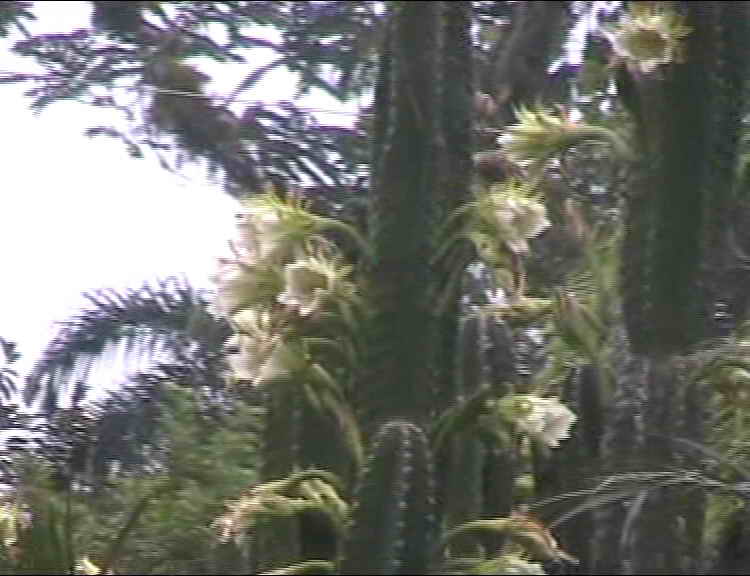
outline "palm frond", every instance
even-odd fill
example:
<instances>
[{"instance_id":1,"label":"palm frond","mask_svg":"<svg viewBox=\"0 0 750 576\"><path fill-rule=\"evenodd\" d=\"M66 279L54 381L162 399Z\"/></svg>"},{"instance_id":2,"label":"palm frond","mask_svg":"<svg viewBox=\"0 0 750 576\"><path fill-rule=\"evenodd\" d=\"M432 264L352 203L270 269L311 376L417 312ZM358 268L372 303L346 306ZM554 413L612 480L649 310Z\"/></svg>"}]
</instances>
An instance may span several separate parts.
<instances>
[{"instance_id":1,"label":"palm frond","mask_svg":"<svg viewBox=\"0 0 750 576\"><path fill-rule=\"evenodd\" d=\"M142 360L147 353L150 357L160 351L171 357L185 353L197 345L206 349L218 351L222 341L228 334L226 326L208 312L206 296L193 288L183 279L171 277L160 281L154 286L146 284L139 289L129 289L124 292L110 289L84 294L91 306L63 323L57 335L49 344L27 378L23 399L28 403L41 397L48 410L53 411L60 396L69 391L74 381L86 381L95 362L103 360L119 347L123 349L127 358Z\"/></svg>"},{"instance_id":2,"label":"palm frond","mask_svg":"<svg viewBox=\"0 0 750 576\"><path fill-rule=\"evenodd\" d=\"M707 476L701 470L687 469L670 470L638 472L628 472L605 477L594 487L560 494L526 505L529 510L539 510L555 504L581 499L581 503L567 510L549 523L549 527L556 527L585 512L613 503L630 499L642 492L657 488L669 488L696 489L711 492L736 495L742 497L747 497L747 483L729 483Z\"/></svg>"},{"instance_id":3,"label":"palm frond","mask_svg":"<svg viewBox=\"0 0 750 576\"><path fill-rule=\"evenodd\" d=\"M16 344L4 338L0 337L0 347L3 359L0 365L0 398L9 401L16 392L16 382L18 375L16 371L12 368L12 364L21 356L16 350Z\"/></svg>"},{"instance_id":4,"label":"palm frond","mask_svg":"<svg viewBox=\"0 0 750 576\"><path fill-rule=\"evenodd\" d=\"M179 355L176 362L160 364L148 371L133 375L122 389L112 393L96 404L97 421L92 440L90 460L94 477L100 479L105 477L112 462L117 462L123 471L137 470L148 464L144 451L144 447L158 448L163 442L163 418L170 412L168 388L174 386L190 391L193 395L198 416L204 420L206 426L214 428L235 410L237 406L228 392L222 389L223 385L221 357L217 355L195 355L190 358ZM247 426L252 427L253 422L248 421Z\"/></svg>"}]
</instances>

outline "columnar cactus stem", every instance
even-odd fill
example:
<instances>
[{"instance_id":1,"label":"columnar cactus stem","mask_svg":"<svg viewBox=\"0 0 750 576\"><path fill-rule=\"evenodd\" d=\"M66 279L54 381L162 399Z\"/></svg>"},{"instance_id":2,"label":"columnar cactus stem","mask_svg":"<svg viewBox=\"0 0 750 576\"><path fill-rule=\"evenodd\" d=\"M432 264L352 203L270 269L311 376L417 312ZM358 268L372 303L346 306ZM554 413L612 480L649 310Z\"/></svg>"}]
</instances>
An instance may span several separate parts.
<instances>
[{"instance_id":1,"label":"columnar cactus stem","mask_svg":"<svg viewBox=\"0 0 750 576\"><path fill-rule=\"evenodd\" d=\"M617 387L613 401L608 410L608 416L601 444L601 473L611 474L634 469L636 456L642 448L644 443L642 422L639 415L643 412L644 390L647 380L643 359L631 354L625 344L624 334L617 332L613 348L616 352L613 356ZM594 510L596 526L592 536L594 556L592 560L594 570L600 574L622 574L629 549L626 543L621 540L626 511L622 503L618 502Z\"/></svg>"},{"instance_id":2,"label":"columnar cactus stem","mask_svg":"<svg viewBox=\"0 0 750 576\"><path fill-rule=\"evenodd\" d=\"M710 333L713 278L724 264L715 260L725 252L725 231L735 192L742 95L747 74L747 5L741 2L676 2L676 7L684 16L689 32L684 40L684 59L668 63L661 72L623 71L619 78L623 101L633 114L641 157L639 169L643 176L634 181L626 225L623 283L626 319L630 338L636 352L660 355L685 351Z\"/></svg>"},{"instance_id":3,"label":"columnar cactus stem","mask_svg":"<svg viewBox=\"0 0 750 576\"><path fill-rule=\"evenodd\" d=\"M513 491L518 461L515 446L486 446L483 480L483 504L482 517L487 518L508 516L513 508ZM513 393L514 383L517 378L513 336L510 330L506 325L486 316L480 326L480 348L485 378L503 395ZM502 546L505 539L502 535L486 534L483 538L483 544L488 552L497 552Z\"/></svg>"},{"instance_id":4,"label":"columnar cactus stem","mask_svg":"<svg viewBox=\"0 0 750 576\"><path fill-rule=\"evenodd\" d=\"M679 502L674 492L656 487L649 490L640 513L633 527L633 569L635 574L673 574L680 571L680 557ZM679 391L682 383L678 381L673 362L652 360L649 364L648 385L646 389L648 396L643 416L646 441L643 448L643 469L667 469L675 465L675 454L671 438L676 436L675 426L681 402Z\"/></svg>"},{"instance_id":5,"label":"columnar cactus stem","mask_svg":"<svg viewBox=\"0 0 750 576\"><path fill-rule=\"evenodd\" d=\"M357 491L350 538L345 547L341 573L348 574L424 574L428 571L435 544L436 530L432 463L426 437L420 428L408 422L396 420L385 424L375 437L371 456Z\"/></svg>"},{"instance_id":6,"label":"columnar cactus stem","mask_svg":"<svg viewBox=\"0 0 750 576\"><path fill-rule=\"evenodd\" d=\"M298 461L299 437L299 399L295 390L290 387L278 387L264 392L265 422L262 451L261 474L264 479L276 479L285 477L293 473ZM262 523L258 528L253 548L254 556L251 560L259 572L297 561L300 557L299 524L297 518L282 518Z\"/></svg>"},{"instance_id":7,"label":"columnar cactus stem","mask_svg":"<svg viewBox=\"0 0 750 576\"><path fill-rule=\"evenodd\" d=\"M393 56L389 66L391 85L390 110L377 112L388 115L388 125L372 194L370 230L374 261L369 273L369 302L371 318L367 333L369 338L365 408L369 416L366 431L371 432L380 424L394 417L406 417L421 425L428 424L433 406L435 382L436 326L433 310L436 285L431 264L434 248L433 238L438 227L439 204L436 199L441 142L439 126L440 46L440 2L407 2L394 4L391 35Z\"/></svg>"},{"instance_id":8,"label":"columnar cactus stem","mask_svg":"<svg viewBox=\"0 0 750 576\"><path fill-rule=\"evenodd\" d=\"M447 526L455 526L481 516L482 508L484 449L480 440L470 432L461 434L450 442L446 459L445 482L442 504L443 520ZM480 345L480 317L476 314L462 320L459 335L460 346L456 386L459 397L467 397L478 391L482 377ZM463 553L467 556L476 555L475 540L459 540L453 544L452 549L457 555Z\"/></svg>"}]
</instances>

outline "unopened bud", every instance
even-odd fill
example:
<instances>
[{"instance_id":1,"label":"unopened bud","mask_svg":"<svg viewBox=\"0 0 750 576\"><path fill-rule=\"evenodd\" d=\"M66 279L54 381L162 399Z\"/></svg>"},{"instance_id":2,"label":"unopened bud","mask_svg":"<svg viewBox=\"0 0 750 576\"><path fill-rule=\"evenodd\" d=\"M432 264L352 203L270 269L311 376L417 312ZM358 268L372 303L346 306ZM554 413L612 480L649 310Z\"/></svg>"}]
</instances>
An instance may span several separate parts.
<instances>
[{"instance_id":1,"label":"unopened bud","mask_svg":"<svg viewBox=\"0 0 750 576\"><path fill-rule=\"evenodd\" d=\"M510 174L510 167L501 150L489 150L491 151L480 152L474 155L474 163L478 172L481 177L489 182L498 182L507 178Z\"/></svg>"},{"instance_id":2,"label":"unopened bud","mask_svg":"<svg viewBox=\"0 0 750 576\"><path fill-rule=\"evenodd\" d=\"M564 205L564 211L567 228L576 239L581 240L585 239L588 234L588 229L579 205L571 198L566 198Z\"/></svg>"}]
</instances>

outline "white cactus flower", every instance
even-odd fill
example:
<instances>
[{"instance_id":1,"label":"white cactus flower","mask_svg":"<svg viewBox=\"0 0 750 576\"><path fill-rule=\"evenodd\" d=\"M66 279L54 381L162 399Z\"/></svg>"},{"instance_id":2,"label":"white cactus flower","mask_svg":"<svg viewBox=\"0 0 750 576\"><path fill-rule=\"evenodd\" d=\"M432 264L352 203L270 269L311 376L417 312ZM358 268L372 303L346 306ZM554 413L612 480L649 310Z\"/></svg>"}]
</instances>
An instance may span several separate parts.
<instances>
[{"instance_id":1,"label":"white cactus flower","mask_svg":"<svg viewBox=\"0 0 750 576\"><path fill-rule=\"evenodd\" d=\"M237 332L254 335L255 334L268 332L271 326L271 314L266 310L257 310L252 308L248 308L240 311L232 315L231 322Z\"/></svg>"},{"instance_id":2,"label":"white cactus flower","mask_svg":"<svg viewBox=\"0 0 750 576\"><path fill-rule=\"evenodd\" d=\"M645 74L651 73L660 66L681 61L682 40L692 31L684 23L684 18L671 8L655 3L632 3L634 4L618 26L611 32L605 32L605 36L609 39L613 50L617 56Z\"/></svg>"},{"instance_id":3,"label":"white cactus flower","mask_svg":"<svg viewBox=\"0 0 750 576\"><path fill-rule=\"evenodd\" d=\"M543 233L551 224L546 215L546 209L543 203L528 199L524 199L520 204L517 214L517 226L522 235L527 238L533 238Z\"/></svg>"},{"instance_id":4,"label":"white cactus flower","mask_svg":"<svg viewBox=\"0 0 750 576\"><path fill-rule=\"evenodd\" d=\"M555 399L547 399L548 401L545 419L545 425L540 437L541 440L550 447L559 447L560 440L566 439L570 438L570 429L578 417L572 411Z\"/></svg>"},{"instance_id":5,"label":"white cactus flower","mask_svg":"<svg viewBox=\"0 0 750 576\"><path fill-rule=\"evenodd\" d=\"M270 336L266 337L259 335L236 334L228 339L225 345L228 352L227 359L233 374L238 380L255 382L260 382L264 367L273 353L278 339Z\"/></svg>"},{"instance_id":6,"label":"white cactus flower","mask_svg":"<svg viewBox=\"0 0 750 576\"><path fill-rule=\"evenodd\" d=\"M531 562L518 556L512 555L508 555L503 557L501 569L498 573L510 575L529 575L542 576L546 574L541 563Z\"/></svg>"},{"instance_id":7,"label":"white cactus flower","mask_svg":"<svg viewBox=\"0 0 750 576\"><path fill-rule=\"evenodd\" d=\"M252 263L271 257L279 251L282 242L284 227L283 223L276 211L269 206L257 205L244 210L237 214L237 231L238 241L235 245L239 250L240 254L249 258Z\"/></svg>"},{"instance_id":8,"label":"white cactus flower","mask_svg":"<svg viewBox=\"0 0 750 576\"><path fill-rule=\"evenodd\" d=\"M302 316L308 316L319 308L329 288L330 278L321 270L317 270L311 267L305 262L296 262L286 266L284 270L285 291L278 295L278 302L297 309Z\"/></svg>"},{"instance_id":9,"label":"white cactus flower","mask_svg":"<svg viewBox=\"0 0 750 576\"><path fill-rule=\"evenodd\" d=\"M76 561L76 572L84 575L88 575L95 576L101 574L101 569L92 562L88 557L89 556L85 556Z\"/></svg>"},{"instance_id":10,"label":"white cactus flower","mask_svg":"<svg viewBox=\"0 0 750 576\"><path fill-rule=\"evenodd\" d=\"M553 448L559 447L560 440L570 438L570 428L577 419L576 415L556 398L544 398L532 395L517 396L518 403L515 412L515 422L519 429L532 437Z\"/></svg>"},{"instance_id":11,"label":"white cactus flower","mask_svg":"<svg viewBox=\"0 0 750 576\"><path fill-rule=\"evenodd\" d=\"M282 279L277 266L262 264L250 265L240 259L220 258L218 271L212 276L212 280L216 286L216 296L215 305L217 312L227 318L231 318L238 312L249 307L266 306L272 304L276 295L282 288Z\"/></svg>"},{"instance_id":12,"label":"white cactus flower","mask_svg":"<svg viewBox=\"0 0 750 576\"><path fill-rule=\"evenodd\" d=\"M518 399L514 413L515 419L515 423L519 430L533 437L539 436L544 429L546 412L545 403L537 401L542 399L532 396L525 396Z\"/></svg>"},{"instance_id":13,"label":"white cactus flower","mask_svg":"<svg viewBox=\"0 0 750 576\"><path fill-rule=\"evenodd\" d=\"M545 205L535 199L512 195L502 190L491 195L490 200L494 217L494 225L500 238L512 252L523 255L529 251L528 239L537 237L552 225L547 218Z\"/></svg>"},{"instance_id":14,"label":"white cactus flower","mask_svg":"<svg viewBox=\"0 0 750 576\"><path fill-rule=\"evenodd\" d=\"M284 342L273 326L271 314L267 311L259 311L252 309L246 309L232 316L232 323L238 332L229 338L224 346L228 349L227 359L233 374L238 380L249 381L258 384L269 380L290 376L305 367L306 361L302 352Z\"/></svg>"},{"instance_id":15,"label":"white cactus flower","mask_svg":"<svg viewBox=\"0 0 750 576\"><path fill-rule=\"evenodd\" d=\"M513 227L518 205L514 199L508 196L498 197L498 205L495 211L495 216L499 225L504 228L509 228Z\"/></svg>"},{"instance_id":16,"label":"white cactus flower","mask_svg":"<svg viewBox=\"0 0 750 576\"><path fill-rule=\"evenodd\" d=\"M287 264L284 269L285 290L276 297L279 302L297 310L301 316L308 316L321 309L329 297L336 293L350 292L352 287L345 277L350 273L350 267L339 267L332 261L323 257L313 257Z\"/></svg>"},{"instance_id":17,"label":"white cactus flower","mask_svg":"<svg viewBox=\"0 0 750 576\"><path fill-rule=\"evenodd\" d=\"M230 320L237 332L227 340L225 346L228 351L227 359L233 374L237 379L256 383L261 380L261 374L264 366L268 361L281 338L273 332L271 316L267 311L258 311L254 309L246 309L233 315Z\"/></svg>"},{"instance_id":18,"label":"white cactus flower","mask_svg":"<svg viewBox=\"0 0 750 576\"><path fill-rule=\"evenodd\" d=\"M251 382L256 385L275 379L289 377L305 367L306 361L299 351L287 345L277 335L266 338L241 334L236 334L229 339L225 345L228 350L227 359L233 374L238 380Z\"/></svg>"},{"instance_id":19,"label":"white cactus flower","mask_svg":"<svg viewBox=\"0 0 750 576\"><path fill-rule=\"evenodd\" d=\"M219 270L211 277L216 286L216 305L219 312L226 317L230 317L235 311L241 309L246 299L245 295L254 289L255 283L253 276L240 261L221 258L219 262Z\"/></svg>"}]
</instances>

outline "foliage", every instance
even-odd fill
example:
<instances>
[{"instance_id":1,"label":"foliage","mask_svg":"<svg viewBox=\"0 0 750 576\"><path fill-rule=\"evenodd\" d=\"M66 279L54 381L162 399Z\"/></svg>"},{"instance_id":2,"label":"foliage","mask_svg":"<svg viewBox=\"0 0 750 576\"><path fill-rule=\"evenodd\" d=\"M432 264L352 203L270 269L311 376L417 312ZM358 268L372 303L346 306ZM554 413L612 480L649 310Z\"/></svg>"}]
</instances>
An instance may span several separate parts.
<instances>
[{"instance_id":1,"label":"foliage","mask_svg":"<svg viewBox=\"0 0 750 576\"><path fill-rule=\"evenodd\" d=\"M257 478L258 422L259 415L256 409L239 404L232 414L217 422L202 415L193 393L173 388L169 393L171 409L162 417L167 443L162 467L151 472L151 477L131 474L115 476L92 511L100 518L100 529L92 538L88 554L97 565L102 560L108 535L117 529L118 518L136 502L152 483L167 475L171 480L171 487L163 496L150 503L119 554L117 573L215 574L220 557L210 523L221 512L224 501ZM230 547L223 550L230 563L224 569L242 571L243 553Z\"/></svg>"},{"instance_id":2,"label":"foliage","mask_svg":"<svg viewBox=\"0 0 750 576\"><path fill-rule=\"evenodd\" d=\"M145 474L121 473L112 467L104 485L92 496L89 488L79 481L69 481L61 488L53 470L39 459L26 462L15 506L32 511L29 517L19 516L16 538L5 543L13 573L69 573L73 561L97 567L103 574L111 567L119 573L214 573L216 551L211 522L221 509L225 499L256 478L257 429L258 411L238 404L233 413L219 422L201 414L193 393L172 386L167 392L169 409L162 417L164 457L151 460L151 471ZM242 570L242 554L235 553L235 569Z\"/></svg>"},{"instance_id":3,"label":"foliage","mask_svg":"<svg viewBox=\"0 0 750 576\"><path fill-rule=\"evenodd\" d=\"M169 360L133 377L128 388L96 405L86 405L83 387L74 390L72 406L47 417L33 455L49 467L49 481L13 479L17 501L39 507L29 494L38 486L54 505L31 519L29 546L5 550L4 562L37 570L103 570L182 573L697 573L741 566L748 532L748 350L744 311L729 301L731 278L747 281L746 263L726 232L745 222L742 140L746 107L747 3L634 3L612 8L600 3L526 2L389 3L143 2L122 5L95 2L91 27L71 35L29 36L14 48L48 66L43 75L15 75L8 80L30 82L37 107L65 97L83 98L130 80L150 96L129 122L142 128L135 146L171 146L220 166L243 203L229 252L219 263L214 317L202 295L178 286L99 296L47 350L30 381L28 396L59 390L112 342L160 344ZM276 66L299 73L299 94L321 88L341 100L375 89L375 103L352 129L326 130L291 104L279 115L269 104L235 105ZM248 48L269 50L276 59L253 69L230 98L214 98L198 60L241 61ZM560 58L564 30L586 25L583 69ZM337 204L363 191L350 186L363 173L370 177L364 221ZM18 505L7 504L0 519L7 535L19 527ZM732 307L720 327L710 311ZM41 530L54 533L31 556ZM364 135L373 142L368 167L363 149ZM262 27L273 27L279 40L267 40Z\"/></svg>"},{"instance_id":4,"label":"foliage","mask_svg":"<svg viewBox=\"0 0 750 576\"><path fill-rule=\"evenodd\" d=\"M2 348L3 360L2 368L0 366L0 394L6 404L17 391L16 381L18 377L18 372L11 367L20 358L20 354L16 351L16 344L3 338L0 338L0 347Z\"/></svg>"},{"instance_id":5,"label":"foliage","mask_svg":"<svg viewBox=\"0 0 750 576\"><path fill-rule=\"evenodd\" d=\"M27 403L40 397L47 411L53 411L58 404L58 398L66 393L75 395L73 387L85 381L96 360L120 345L126 352L141 355L146 351L160 351L168 358L191 356L195 358L219 350L228 328L209 314L207 296L195 290L182 279L168 278L153 286L146 285L139 289L130 289L121 294L111 289L84 295L91 305L73 318L63 323L57 335L42 354L28 377L24 392ZM216 387L217 383L204 383Z\"/></svg>"},{"instance_id":6,"label":"foliage","mask_svg":"<svg viewBox=\"0 0 750 576\"><path fill-rule=\"evenodd\" d=\"M23 24L23 20L34 20L33 12L29 9L33 6L31 2L15 1L4 1L0 7L0 37L4 37L8 35L13 26L28 36L28 32Z\"/></svg>"},{"instance_id":7,"label":"foliage","mask_svg":"<svg viewBox=\"0 0 750 576\"><path fill-rule=\"evenodd\" d=\"M259 82L276 68L284 68L297 75L300 94L319 88L342 100L360 93L370 85L374 51L383 21L375 3L222 2L187 4L180 2L135 2L119 8L107 2L92 2L91 24L66 34L30 34L15 43L13 51L42 65L44 73L6 73L3 81L30 85L26 92L36 110L66 99L117 112L126 122L88 128L87 135L113 137L123 141L132 157L140 157L150 148L165 167L172 164L165 152L175 151L178 166L188 158L207 159L211 171L222 170L229 192L239 196L273 182L278 185L303 181L318 187L325 197L355 183L355 174L364 165L362 130L322 125L310 113L291 102L266 103L250 99ZM247 74L228 95L214 95L207 84L209 78L200 68L212 64L252 63Z\"/></svg>"}]
</instances>

